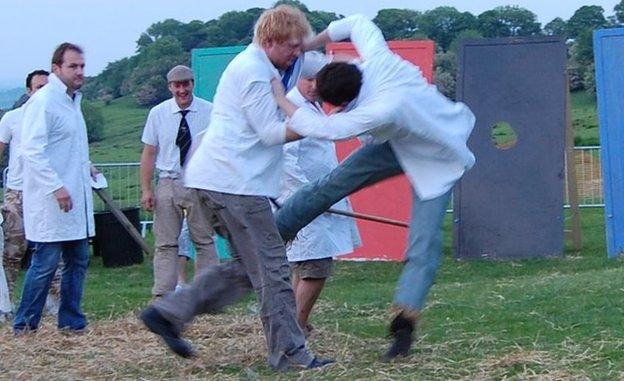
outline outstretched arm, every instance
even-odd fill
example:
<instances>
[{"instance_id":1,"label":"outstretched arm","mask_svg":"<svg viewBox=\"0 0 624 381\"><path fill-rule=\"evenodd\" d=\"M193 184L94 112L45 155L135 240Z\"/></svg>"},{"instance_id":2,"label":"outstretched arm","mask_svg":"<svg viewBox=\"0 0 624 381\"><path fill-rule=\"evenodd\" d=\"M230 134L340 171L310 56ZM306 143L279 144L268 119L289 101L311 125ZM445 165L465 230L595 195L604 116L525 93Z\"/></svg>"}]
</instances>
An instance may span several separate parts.
<instances>
[{"instance_id":1,"label":"outstretched arm","mask_svg":"<svg viewBox=\"0 0 624 381\"><path fill-rule=\"evenodd\" d=\"M291 102L286 96L285 90L283 84L279 78L273 78L271 82L272 91L277 104L287 117L291 117L298 110L298 106Z\"/></svg>"},{"instance_id":2,"label":"outstretched arm","mask_svg":"<svg viewBox=\"0 0 624 381\"><path fill-rule=\"evenodd\" d=\"M308 51L317 50L325 46L327 43L332 42L327 30L325 30L318 34L311 39L305 42L303 48L304 51Z\"/></svg>"}]
</instances>

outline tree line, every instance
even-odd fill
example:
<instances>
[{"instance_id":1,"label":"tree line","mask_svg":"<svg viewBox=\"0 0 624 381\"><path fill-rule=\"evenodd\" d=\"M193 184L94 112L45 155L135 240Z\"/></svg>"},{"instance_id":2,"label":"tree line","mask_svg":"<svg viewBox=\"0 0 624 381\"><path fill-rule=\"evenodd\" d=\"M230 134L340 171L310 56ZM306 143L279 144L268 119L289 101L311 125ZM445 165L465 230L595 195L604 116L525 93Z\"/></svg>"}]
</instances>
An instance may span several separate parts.
<instances>
[{"instance_id":1,"label":"tree line","mask_svg":"<svg viewBox=\"0 0 624 381\"><path fill-rule=\"evenodd\" d=\"M620 0L608 16L602 7L593 5L582 6L567 20L558 17L542 26L537 20L536 14L529 10L518 6L500 6L477 15L459 11L454 7L442 6L424 12L408 9L384 9L379 11L374 19L387 40L407 40L430 39L436 42L436 82L441 91L452 97L455 91L455 77L457 70L457 50L460 40L466 38L547 35L559 35L566 39L569 49L568 70L570 74L571 90L595 91L592 38L592 31L601 28L618 27L624 25L624 0ZM90 79L84 87L85 95L91 99L99 99L106 102L122 96L133 95L141 106L151 106L169 98L165 76L169 69L178 64L190 65L191 49L249 44L252 40L254 24L264 8L251 8L244 11L233 11L225 13L218 18L205 22L197 20L185 23L170 18L153 24L136 40L136 54L108 64L101 74ZM274 5L285 4L296 6L304 12L317 32L323 30L332 21L345 16L325 11L310 11L306 5L296 0L280 0Z\"/></svg>"}]
</instances>

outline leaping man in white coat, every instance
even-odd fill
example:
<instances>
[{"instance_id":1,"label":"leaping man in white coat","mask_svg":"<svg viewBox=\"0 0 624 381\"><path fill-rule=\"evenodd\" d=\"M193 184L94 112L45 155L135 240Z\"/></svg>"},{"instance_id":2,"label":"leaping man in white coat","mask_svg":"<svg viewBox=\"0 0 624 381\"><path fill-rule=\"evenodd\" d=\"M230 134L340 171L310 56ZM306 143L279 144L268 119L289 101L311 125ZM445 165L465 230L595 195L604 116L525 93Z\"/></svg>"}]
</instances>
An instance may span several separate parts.
<instances>
[{"instance_id":1,"label":"leaping man in white coat","mask_svg":"<svg viewBox=\"0 0 624 381\"><path fill-rule=\"evenodd\" d=\"M285 203L277 213L277 224L283 239L292 239L300 229L340 199L360 189L397 174L405 173L411 183L413 194L411 223L404 268L398 282L393 304L397 313L389 328L394 341L384 356L385 360L407 355L412 343L412 334L442 257L442 223L453 185L476 161L466 144L476 118L467 106L447 99L433 86L427 83L419 68L395 55L389 49L378 27L364 16L355 15L331 23L325 31L317 35L309 47L313 49L332 41L339 41L350 38L363 61L360 66L347 63L331 63L317 74L317 89L327 115L321 115L289 102L279 81L272 81L277 102L290 119L289 128L303 136L334 140L360 136L368 144L356 151L328 175L303 187Z\"/></svg>"}]
</instances>

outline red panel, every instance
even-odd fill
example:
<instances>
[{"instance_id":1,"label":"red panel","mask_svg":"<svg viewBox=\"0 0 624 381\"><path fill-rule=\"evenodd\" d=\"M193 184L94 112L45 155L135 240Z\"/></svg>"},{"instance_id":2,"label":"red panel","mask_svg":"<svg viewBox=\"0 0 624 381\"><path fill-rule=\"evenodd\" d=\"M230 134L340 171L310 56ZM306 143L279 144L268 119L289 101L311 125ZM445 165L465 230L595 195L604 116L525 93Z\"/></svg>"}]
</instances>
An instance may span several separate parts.
<instances>
[{"instance_id":1,"label":"red panel","mask_svg":"<svg viewBox=\"0 0 624 381\"><path fill-rule=\"evenodd\" d=\"M362 213L404 221L409 221L411 206L411 187L406 177L401 175L360 191L350 196L353 207L356 212ZM363 245L352 254L340 258L355 260L386 260L403 261L408 229L405 228L361 220L356 220L362 239ZM406 60L419 66L425 78L432 84L433 80L434 41L388 41L391 50ZM341 162L349 154L361 145L356 138L345 142L340 142L336 145L338 157ZM331 43L326 46L326 51L332 53L338 53L358 56L351 43Z\"/></svg>"}]
</instances>

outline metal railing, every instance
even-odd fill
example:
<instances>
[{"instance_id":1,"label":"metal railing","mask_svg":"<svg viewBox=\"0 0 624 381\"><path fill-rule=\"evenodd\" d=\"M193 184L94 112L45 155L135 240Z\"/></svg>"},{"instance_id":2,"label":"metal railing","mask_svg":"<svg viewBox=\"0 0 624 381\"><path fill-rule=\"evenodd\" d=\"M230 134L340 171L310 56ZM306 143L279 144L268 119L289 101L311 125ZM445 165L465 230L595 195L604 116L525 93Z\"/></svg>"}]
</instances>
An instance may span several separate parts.
<instances>
[{"instance_id":1,"label":"metal railing","mask_svg":"<svg viewBox=\"0 0 624 381\"><path fill-rule=\"evenodd\" d=\"M583 147L575 147L574 154L576 169L580 207L604 207L603 186L599 146L587 146ZM94 165L106 176L109 186L107 191L120 208L138 207L140 203L141 192L140 188L139 163L100 163ZM106 210L106 206L98 197L94 197L94 208L97 212ZM141 209L141 221L149 223L152 219L152 214ZM569 206L568 199L568 182L566 177L565 207ZM3 180L6 179L6 169L3 173Z\"/></svg>"},{"instance_id":2,"label":"metal railing","mask_svg":"<svg viewBox=\"0 0 624 381\"><path fill-rule=\"evenodd\" d=\"M577 185L579 200L580 207L604 207L604 198L600 151L600 146L584 146L582 147L575 147L574 152L574 156L577 180ZM566 176L565 185L566 183L565 201L565 205L569 207L568 194L568 181Z\"/></svg>"}]
</instances>

